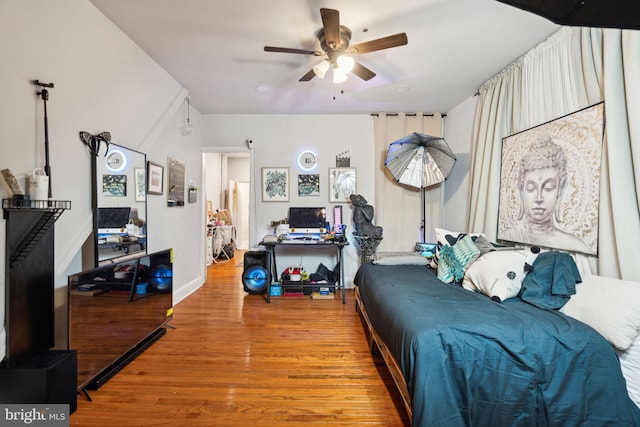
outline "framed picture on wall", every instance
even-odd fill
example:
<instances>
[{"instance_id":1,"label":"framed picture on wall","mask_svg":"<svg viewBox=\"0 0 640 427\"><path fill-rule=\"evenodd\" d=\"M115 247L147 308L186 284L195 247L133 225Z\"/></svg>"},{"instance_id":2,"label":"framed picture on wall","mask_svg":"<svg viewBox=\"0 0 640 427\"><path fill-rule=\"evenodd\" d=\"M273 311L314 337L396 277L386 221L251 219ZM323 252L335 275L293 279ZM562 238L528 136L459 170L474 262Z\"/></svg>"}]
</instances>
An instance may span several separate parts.
<instances>
[{"instance_id":1,"label":"framed picture on wall","mask_svg":"<svg viewBox=\"0 0 640 427\"><path fill-rule=\"evenodd\" d=\"M262 202L285 202L289 201L289 168L283 167L262 167Z\"/></svg>"},{"instance_id":2,"label":"framed picture on wall","mask_svg":"<svg viewBox=\"0 0 640 427\"><path fill-rule=\"evenodd\" d=\"M329 168L329 202L350 202L349 196L356 193L356 168Z\"/></svg>"},{"instance_id":3,"label":"framed picture on wall","mask_svg":"<svg viewBox=\"0 0 640 427\"><path fill-rule=\"evenodd\" d=\"M320 196L320 174L299 174L298 177L298 196L302 197L311 196Z\"/></svg>"},{"instance_id":4,"label":"framed picture on wall","mask_svg":"<svg viewBox=\"0 0 640 427\"><path fill-rule=\"evenodd\" d=\"M147 194L163 195L164 167L158 164L148 161L147 164Z\"/></svg>"},{"instance_id":5,"label":"framed picture on wall","mask_svg":"<svg viewBox=\"0 0 640 427\"><path fill-rule=\"evenodd\" d=\"M144 202L146 197L146 173L144 168L134 168L135 193L135 198L136 202Z\"/></svg>"},{"instance_id":6,"label":"framed picture on wall","mask_svg":"<svg viewBox=\"0 0 640 427\"><path fill-rule=\"evenodd\" d=\"M184 206L185 200L185 164L183 161L170 157L167 158L168 176L168 185L167 206Z\"/></svg>"},{"instance_id":7,"label":"framed picture on wall","mask_svg":"<svg viewBox=\"0 0 640 427\"><path fill-rule=\"evenodd\" d=\"M117 175L103 174L103 195L107 196L111 196L124 197L127 195L127 175Z\"/></svg>"},{"instance_id":8,"label":"framed picture on wall","mask_svg":"<svg viewBox=\"0 0 640 427\"><path fill-rule=\"evenodd\" d=\"M583 253L594 255L598 253L599 197L602 146L604 134L604 103L600 103L507 137L503 139L499 208L498 239L512 242Z\"/></svg>"}]
</instances>

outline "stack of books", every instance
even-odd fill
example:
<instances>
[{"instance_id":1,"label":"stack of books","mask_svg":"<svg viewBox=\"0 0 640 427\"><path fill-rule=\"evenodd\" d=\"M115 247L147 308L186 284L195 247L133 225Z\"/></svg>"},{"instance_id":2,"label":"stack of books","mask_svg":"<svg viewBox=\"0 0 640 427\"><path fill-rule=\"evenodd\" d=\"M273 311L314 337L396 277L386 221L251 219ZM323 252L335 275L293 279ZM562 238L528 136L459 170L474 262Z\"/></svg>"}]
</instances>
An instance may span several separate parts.
<instances>
[{"instance_id":1,"label":"stack of books","mask_svg":"<svg viewBox=\"0 0 640 427\"><path fill-rule=\"evenodd\" d=\"M318 292L314 292L311 294L311 298L314 299L334 299L334 295L330 290L328 287L320 287Z\"/></svg>"}]
</instances>

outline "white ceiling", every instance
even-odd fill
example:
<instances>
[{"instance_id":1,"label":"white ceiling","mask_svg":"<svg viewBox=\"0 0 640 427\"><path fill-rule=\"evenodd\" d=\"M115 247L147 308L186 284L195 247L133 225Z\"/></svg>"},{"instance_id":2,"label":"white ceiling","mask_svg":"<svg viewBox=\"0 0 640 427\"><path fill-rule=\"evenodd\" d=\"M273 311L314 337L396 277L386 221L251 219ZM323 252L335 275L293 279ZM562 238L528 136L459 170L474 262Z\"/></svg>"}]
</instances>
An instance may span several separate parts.
<instances>
[{"instance_id":1,"label":"white ceiling","mask_svg":"<svg viewBox=\"0 0 640 427\"><path fill-rule=\"evenodd\" d=\"M386 111L422 112L446 112L474 93L482 83L557 30L558 26L536 15L490 0L230 0L89 0L189 91L192 106L202 113L263 114L341 114ZM351 45L402 32L407 32L408 45L360 55L357 60L378 75L366 82L353 75L344 83L335 86L329 77L303 82L297 81L322 58L306 55L263 52L264 45L311 50L320 50L315 36L322 25L320 7L337 9L340 13L340 23L352 30Z\"/></svg>"}]
</instances>

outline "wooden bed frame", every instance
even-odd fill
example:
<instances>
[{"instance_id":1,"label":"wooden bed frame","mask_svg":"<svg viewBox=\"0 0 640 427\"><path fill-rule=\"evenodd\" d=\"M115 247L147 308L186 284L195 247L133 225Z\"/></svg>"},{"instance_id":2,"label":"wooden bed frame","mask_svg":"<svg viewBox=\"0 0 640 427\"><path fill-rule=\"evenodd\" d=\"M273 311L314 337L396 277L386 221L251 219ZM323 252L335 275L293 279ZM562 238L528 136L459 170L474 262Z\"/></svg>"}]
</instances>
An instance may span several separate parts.
<instances>
[{"instance_id":1,"label":"wooden bed frame","mask_svg":"<svg viewBox=\"0 0 640 427\"><path fill-rule=\"evenodd\" d=\"M404 405L409 417L410 422L412 422L411 396L410 395L400 367L382 339L373 327L369 319L365 308L360 296L359 287L355 285L356 309L360 314L369 333L369 343L371 352L374 353L376 346L380 352L402 398Z\"/></svg>"}]
</instances>

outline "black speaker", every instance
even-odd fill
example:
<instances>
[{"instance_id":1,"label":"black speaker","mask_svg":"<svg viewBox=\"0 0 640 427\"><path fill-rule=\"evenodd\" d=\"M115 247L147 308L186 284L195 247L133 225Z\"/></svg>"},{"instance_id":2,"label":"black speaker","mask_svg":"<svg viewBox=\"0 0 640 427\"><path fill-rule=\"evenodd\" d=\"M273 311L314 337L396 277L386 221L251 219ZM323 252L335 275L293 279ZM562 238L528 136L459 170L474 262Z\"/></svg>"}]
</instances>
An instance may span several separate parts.
<instances>
[{"instance_id":1,"label":"black speaker","mask_svg":"<svg viewBox=\"0 0 640 427\"><path fill-rule=\"evenodd\" d=\"M269 287L268 260L269 253L266 251L248 251L244 253L243 272L242 279L244 291L253 294L261 294L266 292Z\"/></svg>"},{"instance_id":2,"label":"black speaker","mask_svg":"<svg viewBox=\"0 0 640 427\"><path fill-rule=\"evenodd\" d=\"M22 362L18 366L10 368L0 368L0 394L0 403L9 404L69 404L71 414L77 408L77 352L73 350L69 351L61 350L50 350Z\"/></svg>"}]
</instances>

